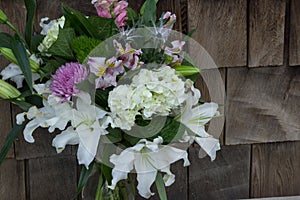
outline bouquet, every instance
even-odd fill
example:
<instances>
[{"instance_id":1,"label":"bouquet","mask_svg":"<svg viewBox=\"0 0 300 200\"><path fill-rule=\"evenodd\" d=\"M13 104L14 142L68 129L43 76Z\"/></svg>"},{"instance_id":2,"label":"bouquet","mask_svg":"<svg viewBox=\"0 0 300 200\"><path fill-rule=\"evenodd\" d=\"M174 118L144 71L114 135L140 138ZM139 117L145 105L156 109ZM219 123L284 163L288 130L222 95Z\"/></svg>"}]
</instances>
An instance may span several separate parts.
<instances>
[{"instance_id":1,"label":"bouquet","mask_svg":"<svg viewBox=\"0 0 300 200\"><path fill-rule=\"evenodd\" d=\"M200 91L194 87L193 79L201 72L185 50L185 45L189 37L181 37L172 29L177 17L169 12L165 12L157 19L155 0L146 0L138 13L129 7L125 0L92 0L91 4L97 11L98 16L87 16L72 8L62 4L63 17L51 20L46 17L40 20L41 33L34 33L33 28L36 5L35 0L25 0L27 11L27 23L24 37L8 19L4 12L0 10L0 23L5 24L11 28L15 34L0 33L0 54L12 62L1 72L0 89L0 97L20 107L23 111L16 116L16 122L1 152L1 161L3 160L9 148L19 132L23 132L24 138L28 143L34 143L34 131L39 127L48 129L49 133L56 134L51 144L59 154L68 145L78 145L77 157L78 163L83 165L78 187L78 193L83 188L92 170L99 170L99 184L97 188L96 200L108 195L112 199L124 199L130 193L134 193L134 187L126 187L126 183L135 184L130 174L136 173L138 193L146 199L155 194L149 189L155 181L160 199L166 199L165 186L170 186L175 180L175 176L170 170L170 165L182 159L184 167L189 165L187 148L195 142L213 161L216 156L216 151L220 149L219 141L206 132L205 125L213 118L219 115L217 103L200 101Z\"/></svg>"}]
</instances>

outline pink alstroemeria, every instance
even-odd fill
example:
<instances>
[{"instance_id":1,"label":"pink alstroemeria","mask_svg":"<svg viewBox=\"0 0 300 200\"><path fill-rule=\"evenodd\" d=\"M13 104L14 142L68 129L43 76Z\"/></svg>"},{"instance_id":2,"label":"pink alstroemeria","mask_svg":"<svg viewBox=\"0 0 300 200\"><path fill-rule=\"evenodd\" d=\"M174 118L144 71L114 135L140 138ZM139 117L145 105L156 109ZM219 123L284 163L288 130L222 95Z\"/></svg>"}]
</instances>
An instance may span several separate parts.
<instances>
[{"instance_id":1,"label":"pink alstroemeria","mask_svg":"<svg viewBox=\"0 0 300 200\"><path fill-rule=\"evenodd\" d=\"M125 71L123 66L121 65L122 61L118 60L114 57L111 58L107 60L103 57L90 57L88 61L88 64L90 68L91 73L95 74L97 77L95 81L96 87L97 88L104 89L110 86L116 86L117 84L116 80L118 75L123 74Z\"/></svg>"},{"instance_id":2,"label":"pink alstroemeria","mask_svg":"<svg viewBox=\"0 0 300 200\"><path fill-rule=\"evenodd\" d=\"M92 2L90 3L94 4L95 7L97 11L98 15L99 16L105 18L112 18L111 11L111 7L116 0L92 0Z\"/></svg>"},{"instance_id":3,"label":"pink alstroemeria","mask_svg":"<svg viewBox=\"0 0 300 200\"><path fill-rule=\"evenodd\" d=\"M172 42L171 41L172 47L173 48L167 47L165 47L164 52L164 53L167 57L166 62L166 64L173 66L176 66L181 64L184 58L182 51L183 47L185 43L184 41L176 40Z\"/></svg>"},{"instance_id":4,"label":"pink alstroemeria","mask_svg":"<svg viewBox=\"0 0 300 200\"><path fill-rule=\"evenodd\" d=\"M124 21L128 19L127 15L127 11L126 9L128 5L128 2L122 0L115 4L115 6L113 10L114 11L115 19L116 22L119 27L122 27L126 25Z\"/></svg>"},{"instance_id":5,"label":"pink alstroemeria","mask_svg":"<svg viewBox=\"0 0 300 200\"><path fill-rule=\"evenodd\" d=\"M175 14L171 14L171 12L166 12L163 17L162 19L164 20L167 19L169 20L163 25L163 28L167 28L172 29L173 26L176 21L176 16Z\"/></svg>"},{"instance_id":6,"label":"pink alstroemeria","mask_svg":"<svg viewBox=\"0 0 300 200\"><path fill-rule=\"evenodd\" d=\"M115 40L114 39L114 44L116 48L117 53L122 61L122 64L127 68L133 70L138 68L143 64L145 63L141 62L139 57L142 53L141 49L137 50L132 48L130 44L128 43L125 44L125 50L122 45Z\"/></svg>"}]
</instances>

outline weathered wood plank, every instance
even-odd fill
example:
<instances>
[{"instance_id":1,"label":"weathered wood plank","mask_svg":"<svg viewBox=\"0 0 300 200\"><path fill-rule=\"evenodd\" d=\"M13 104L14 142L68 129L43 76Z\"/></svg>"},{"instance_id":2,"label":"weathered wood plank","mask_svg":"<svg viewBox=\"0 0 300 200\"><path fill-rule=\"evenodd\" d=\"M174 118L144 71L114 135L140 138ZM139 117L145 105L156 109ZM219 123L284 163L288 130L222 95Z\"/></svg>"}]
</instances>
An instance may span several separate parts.
<instances>
[{"instance_id":1,"label":"weathered wood plank","mask_svg":"<svg viewBox=\"0 0 300 200\"><path fill-rule=\"evenodd\" d=\"M290 56L289 60L290 65L300 65L300 19L300 1L298 0L291 0L291 5L290 32Z\"/></svg>"},{"instance_id":2,"label":"weathered wood plank","mask_svg":"<svg viewBox=\"0 0 300 200\"><path fill-rule=\"evenodd\" d=\"M29 185L28 192L31 200L50 199L72 199L76 191L77 177L77 167L76 158L73 156L59 156L55 157L46 158L32 159L28 160L28 173Z\"/></svg>"},{"instance_id":3,"label":"weathered wood plank","mask_svg":"<svg viewBox=\"0 0 300 200\"><path fill-rule=\"evenodd\" d=\"M11 159L6 159L3 163L0 168L0 195L2 200L12 200L16 199L20 200L24 200L26 199L25 188L25 176L24 161L18 161Z\"/></svg>"},{"instance_id":4,"label":"weathered wood plank","mask_svg":"<svg viewBox=\"0 0 300 200\"><path fill-rule=\"evenodd\" d=\"M190 149L189 157L191 162L189 169L189 200L204 199L232 199L249 198L250 160L250 154L251 150L250 145L242 145L240 146L221 146L222 150L217 153L216 161L211 162L210 158L208 157L201 159L198 158L198 154L199 148L194 147Z\"/></svg>"},{"instance_id":5,"label":"weathered wood plank","mask_svg":"<svg viewBox=\"0 0 300 200\"><path fill-rule=\"evenodd\" d=\"M240 66L246 66L247 56L247 31L246 33L247 25L246 21L247 5L247 1L243 0L222 0L218 1L208 0L190 0L188 7L189 31L196 29L196 31L193 35L193 38L205 48L219 67Z\"/></svg>"},{"instance_id":6,"label":"weathered wood plank","mask_svg":"<svg viewBox=\"0 0 300 200\"><path fill-rule=\"evenodd\" d=\"M14 1L2 0L4 1L0 1L0 8L5 12L12 24L18 28L20 30L24 30L25 24L25 19L24 21L26 15L25 10L23 6L24 2L20 0ZM10 131L12 126L11 121L11 110L10 105L8 102L0 101L0 114L1 112L0 119L1 134L0 141L0 147L2 147L4 143L6 136L9 132ZM0 71L6 67L10 62L4 58L5 57L0 56ZM8 26L2 24L1 26L0 24L0 32L4 32L13 33L8 27ZM12 147L7 156L8 157L14 157L14 148ZM13 6L18 3L18 6Z\"/></svg>"},{"instance_id":7,"label":"weathered wood plank","mask_svg":"<svg viewBox=\"0 0 300 200\"><path fill-rule=\"evenodd\" d=\"M256 143L282 141L291 141L300 139L300 114L299 110L300 104L300 68L288 67L268 67L266 68L254 68L256 69L242 68L228 69L227 74L227 92L226 115L226 136L225 140L226 144L233 144Z\"/></svg>"},{"instance_id":8,"label":"weathered wood plank","mask_svg":"<svg viewBox=\"0 0 300 200\"><path fill-rule=\"evenodd\" d=\"M299 187L300 183L300 164L299 160L300 156L300 142L283 142L285 143L261 144L253 145L252 156L251 197L265 197L288 196L299 195L300 193Z\"/></svg>"},{"instance_id":9,"label":"weathered wood plank","mask_svg":"<svg viewBox=\"0 0 300 200\"><path fill-rule=\"evenodd\" d=\"M285 16L286 2L285 0L250 0L249 3L249 46L248 59L250 67L265 66L283 65L284 39Z\"/></svg>"},{"instance_id":10,"label":"weathered wood plank","mask_svg":"<svg viewBox=\"0 0 300 200\"><path fill-rule=\"evenodd\" d=\"M210 129L209 133L213 135L215 137L220 139L220 142L223 146L224 142L224 130L223 132L224 124L224 119L225 121L224 113L225 97L225 93L222 100L222 98L220 98L220 94L225 92L226 78L226 68L220 68L218 69L212 69L202 70L200 75L195 82L195 87L197 87L201 92L201 100L203 100L207 102L215 102L219 104L220 105L219 107L220 117L213 119L214 122L210 128ZM221 77L222 81L220 86L211 88L211 85L215 85L217 84L216 79L217 73ZM211 95L213 95L213 100L211 96ZM214 89L217 88L218 90ZM208 87L209 84L209 89ZM218 98L215 97L217 96Z\"/></svg>"}]
</instances>

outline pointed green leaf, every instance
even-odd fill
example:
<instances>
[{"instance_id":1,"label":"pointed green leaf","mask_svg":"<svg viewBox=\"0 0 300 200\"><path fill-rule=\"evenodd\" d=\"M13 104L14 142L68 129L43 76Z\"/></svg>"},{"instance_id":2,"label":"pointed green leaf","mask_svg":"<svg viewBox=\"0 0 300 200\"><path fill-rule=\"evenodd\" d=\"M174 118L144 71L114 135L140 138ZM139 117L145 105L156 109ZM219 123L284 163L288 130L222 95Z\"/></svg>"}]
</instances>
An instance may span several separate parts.
<instances>
[{"instance_id":1,"label":"pointed green leaf","mask_svg":"<svg viewBox=\"0 0 300 200\"><path fill-rule=\"evenodd\" d=\"M147 26L152 26L156 21L156 9L157 11L156 5L156 1L154 0L146 0L146 1L143 6L142 8L142 10L144 6L144 10L143 11L141 10L142 14L143 12L142 16L143 24Z\"/></svg>"},{"instance_id":2,"label":"pointed green leaf","mask_svg":"<svg viewBox=\"0 0 300 200\"><path fill-rule=\"evenodd\" d=\"M0 32L0 47L11 48L10 42L12 38L11 35L2 32L1 34Z\"/></svg>"},{"instance_id":3,"label":"pointed green leaf","mask_svg":"<svg viewBox=\"0 0 300 200\"><path fill-rule=\"evenodd\" d=\"M163 178L161 172L157 172L156 180L155 181L157 189L160 199L161 200L167 200L167 196L165 188L165 186Z\"/></svg>"},{"instance_id":4,"label":"pointed green leaf","mask_svg":"<svg viewBox=\"0 0 300 200\"><path fill-rule=\"evenodd\" d=\"M19 125L15 124L10 132L7 137L5 143L0 152L0 165L1 165L6 156L18 135L22 132L21 131L27 122L28 121L24 121L22 125Z\"/></svg>"},{"instance_id":5,"label":"pointed green leaf","mask_svg":"<svg viewBox=\"0 0 300 200\"><path fill-rule=\"evenodd\" d=\"M33 33L33 28L35 15L36 9L36 0L25 0L25 4L27 11L27 20L25 30L25 40L28 46L31 50L32 45L31 40Z\"/></svg>"},{"instance_id":6,"label":"pointed green leaf","mask_svg":"<svg viewBox=\"0 0 300 200\"><path fill-rule=\"evenodd\" d=\"M81 192L83 188L86 184L93 170L94 166L94 162L92 162L89 166L88 170L87 168L83 166L81 171L78 184L77 189L77 190L76 194L74 198L75 200L76 198Z\"/></svg>"},{"instance_id":7,"label":"pointed green leaf","mask_svg":"<svg viewBox=\"0 0 300 200\"><path fill-rule=\"evenodd\" d=\"M85 15L74 9L65 5L62 5L62 11L67 21L69 21L71 25L79 35L84 35L89 36L95 38L97 38L97 33L94 26L90 23L88 19Z\"/></svg>"},{"instance_id":8,"label":"pointed green leaf","mask_svg":"<svg viewBox=\"0 0 300 200\"><path fill-rule=\"evenodd\" d=\"M11 43L11 45L12 51L16 59L18 64L20 67L22 71L29 88L30 88L31 92L33 87L32 84L32 72L31 70L29 58L25 47L20 38L16 35L12 38Z\"/></svg>"},{"instance_id":9,"label":"pointed green leaf","mask_svg":"<svg viewBox=\"0 0 300 200\"><path fill-rule=\"evenodd\" d=\"M67 29L61 29L60 28L58 37L56 41L50 48L47 52L54 56L58 56L66 59L71 60L75 59L73 53L71 46L72 42L75 37L75 33L74 29L70 28L65 28Z\"/></svg>"}]
</instances>

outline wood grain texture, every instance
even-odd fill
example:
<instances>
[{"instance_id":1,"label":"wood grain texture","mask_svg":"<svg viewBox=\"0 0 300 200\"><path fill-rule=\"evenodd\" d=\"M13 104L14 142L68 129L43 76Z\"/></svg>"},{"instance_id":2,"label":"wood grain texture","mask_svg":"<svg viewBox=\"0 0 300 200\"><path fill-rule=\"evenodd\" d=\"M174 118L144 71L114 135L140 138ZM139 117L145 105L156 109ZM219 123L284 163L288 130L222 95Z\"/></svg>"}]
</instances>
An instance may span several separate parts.
<instances>
[{"instance_id":1,"label":"wood grain texture","mask_svg":"<svg viewBox=\"0 0 300 200\"><path fill-rule=\"evenodd\" d=\"M247 28L246 21L247 1L243 0L221 0L217 1L211 0L190 0L188 7L189 31L196 29L196 31L193 35L193 38L205 48L219 67L240 66L246 66L247 56L247 34L246 30Z\"/></svg>"},{"instance_id":2,"label":"wood grain texture","mask_svg":"<svg viewBox=\"0 0 300 200\"><path fill-rule=\"evenodd\" d=\"M34 143L30 143L26 142L23 136L23 133L20 134L15 142L15 155L17 160L21 160L33 158L47 157L52 156L57 156L57 154L56 150L52 145L52 141L56 134L59 134L59 131L55 131L54 133L49 133L47 129L42 128L38 128L33 132L33 136L35 140L35 142ZM60 154L65 155L69 155L72 153L71 150L71 146L66 146L65 150ZM22 112L18 107L14 106L12 108L12 115L14 116L18 113Z\"/></svg>"},{"instance_id":3,"label":"wood grain texture","mask_svg":"<svg viewBox=\"0 0 300 200\"><path fill-rule=\"evenodd\" d=\"M290 67L269 67L267 68L254 68L256 69L242 68L228 69L227 74L227 92L226 115L226 144L233 144L256 143L282 141L299 140L300 138L300 87L300 68Z\"/></svg>"},{"instance_id":4,"label":"wood grain texture","mask_svg":"<svg viewBox=\"0 0 300 200\"><path fill-rule=\"evenodd\" d=\"M1 200L24 200L26 199L25 188L25 178L24 161L18 161L11 159L6 159L3 163L0 168L0 195Z\"/></svg>"},{"instance_id":5,"label":"wood grain texture","mask_svg":"<svg viewBox=\"0 0 300 200\"><path fill-rule=\"evenodd\" d=\"M216 99L212 99L212 94L221 94L219 93L225 92L226 78L226 68L221 68L219 69L214 69L202 70L200 75L195 82L195 87L199 89L201 93L201 100L205 101L206 102L216 102L220 105L219 107L219 111L221 115L221 116L212 120L214 122L211 127L210 125L209 133L215 137L215 138L219 138L222 146L224 143L224 137L225 137L223 129L224 127L224 119L225 121L224 112L225 99L225 95L224 93L224 98L219 100L219 102L216 101ZM220 90L217 90L214 88L208 87L207 85L216 84L216 73L220 75L221 77L223 86L215 87ZM222 90L223 87L223 91Z\"/></svg>"},{"instance_id":6,"label":"wood grain texture","mask_svg":"<svg viewBox=\"0 0 300 200\"><path fill-rule=\"evenodd\" d=\"M253 145L252 158L252 166L251 197L268 197L285 196L289 196L300 195L299 184L300 186L300 164L299 160L300 156L300 142L283 142L285 143L262 144Z\"/></svg>"},{"instance_id":7,"label":"wood grain texture","mask_svg":"<svg viewBox=\"0 0 300 200\"><path fill-rule=\"evenodd\" d=\"M0 3L0 8L9 18L9 19L13 25L17 27L19 30L23 31L25 27L25 17L26 15L24 6L24 2L21 0L12 1L6 0L1 0ZM11 110L10 105L8 102L0 101L0 130L1 128L0 135L1 135L0 140L0 147L2 147L4 143L5 139L7 135L11 129L12 125L11 120ZM7 60L2 56L0 56L0 71L6 67L10 62ZM0 24L0 32L14 33L13 32L13 31L9 29L7 25ZM14 149L13 146L6 157L10 158L14 157ZM16 6L15 8L14 4L18 4L17 8Z\"/></svg>"},{"instance_id":8,"label":"wood grain texture","mask_svg":"<svg viewBox=\"0 0 300 200\"><path fill-rule=\"evenodd\" d=\"M248 64L250 67L267 66L283 65L284 39L285 16L286 4L286 0L249 0L249 41Z\"/></svg>"},{"instance_id":9,"label":"wood grain texture","mask_svg":"<svg viewBox=\"0 0 300 200\"><path fill-rule=\"evenodd\" d=\"M39 200L43 199L48 200L55 200L66 199L68 200L73 198L76 191L77 179L77 167L76 158L73 156L59 156L55 157L46 158L32 159L28 161L28 179L29 184L27 189L29 194L30 200Z\"/></svg>"},{"instance_id":10,"label":"wood grain texture","mask_svg":"<svg viewBox=\"0 0 300 200\"><path fill-rule=\"evenodd\" d=\"M300 1L298 0L291 0L291 11L290 16L291 14L290 21L290 52L289 50L290 56L289 60L290 65L294 66L295 65L300 65L300 19Z\"/></svg>"},{"instance_id":11,"label":"wood grain texture","mask_svg":"<svg viewBox=\"0 0 300 200\"><path fill-rule=\"evenodd\" d=\"M189 200L208 199L232 199L249 198L250 160L250 145L241 145L239 146L223 146L221 151L218 151L216 159L212 163L209 157L202 159L198 159L198 154L199 148L194 147L190 149L189 157L191 162L189 169Z\"/></svg>"}]
</instances>

